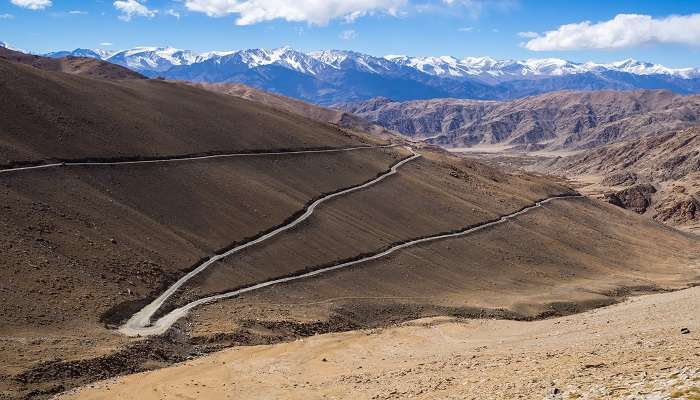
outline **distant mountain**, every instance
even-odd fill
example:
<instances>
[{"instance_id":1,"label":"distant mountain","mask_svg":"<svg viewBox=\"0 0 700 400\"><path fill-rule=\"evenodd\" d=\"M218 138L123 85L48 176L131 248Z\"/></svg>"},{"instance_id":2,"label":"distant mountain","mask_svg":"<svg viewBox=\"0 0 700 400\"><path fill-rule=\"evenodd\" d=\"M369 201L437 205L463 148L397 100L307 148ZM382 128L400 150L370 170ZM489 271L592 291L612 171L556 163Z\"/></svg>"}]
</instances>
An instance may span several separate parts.
<instances>
[{"instance_id":1,"label":"distant mountain","mask_svg":"<svg viewBox=\"0 0 700 400\"><path fill-rule=\"evenodd\" d=\"M167 47L140 47L113 53L102 50L77 49L71 52L62 51L47 54L52 57L78 56L96 58L127 67L144 75L211 83L240 83L284 95L326 105L335 103L361 101L382 95L400 101L449 97L488 100L504 100L562 90L604 90L666 89L683 94L700 93L700 70L696 68L675 68L630 59L607 64L589 62L577 63L555 58L518 60L497 60L487 57L470 57L462 59L446 56L441 57L375 56L344 50L325 50L305 53L286 47L275 49L252 49L233 51L199 53Z\"/></svg>"},{"instance_id":2,"label":"distant mountain","mask_svg":"<svg viewBox=\"0 0 700 400\"><path fill-rule=\"evenodd\" d=\"M387 58L398 64L412 67L432 75L446 77L476 77L489 82L498 82L528 78L560 76L586 73L611 71L624 72L637 75L665 75L683 78L692 78L700 76L700 70L693 68L673 69L661 65L637 61L632 59L606 64L599 64L591 62L577 63L556 58L534 59L528 59L523 61L511 60L496 60L489 57L468 57L462 60L451 57L423 57L387 56Z\"/></svg>"},{"instance_id":3,"label":"distant mountain","mask_svg":"<svg viewBox=\"0 0 700 400\"><path fill-rule=\"evenodd\" d=\"M93 58L101 60L106 60L115 53L107 50L99 49L76 49L72 51L64 51L52 52L44 55L53 58L61 58L70 56L73 57L80 57Z\"/></svg>"},{"instance_id":4,"label":"distant mountain","mask_svg":"<svg viewBox=\"0 0 700 400\"><path fill-rule=\"evenodd\" d=\"M636 91L612 91L556 92L506 102L453 99L436 99L399 102L384 98L376 98L368 101L335 106L338 110L355 114L371 122L412 137L429 138L431 142L449 147L458 147L480 145L501 145L531 150L589 149L608 144L640 137L645 134L662 133L686 128L700 124L700 96L682 96L669 91L653 90Z\"/></svg>"}]
</instances>

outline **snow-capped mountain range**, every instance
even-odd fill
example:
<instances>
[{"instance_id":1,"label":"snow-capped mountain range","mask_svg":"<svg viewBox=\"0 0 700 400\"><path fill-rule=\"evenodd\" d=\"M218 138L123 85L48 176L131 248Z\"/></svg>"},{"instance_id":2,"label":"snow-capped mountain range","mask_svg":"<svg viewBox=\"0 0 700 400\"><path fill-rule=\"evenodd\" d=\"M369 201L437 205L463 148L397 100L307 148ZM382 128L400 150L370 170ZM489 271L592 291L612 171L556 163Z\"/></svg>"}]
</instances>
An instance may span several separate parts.
<instances>
[{"instance_id":1,"label":"snow-capped mountain range","mask_svg":"<svg viewBox=\"0 0 700 400\"><path fill-rule=\"evenodd\" d=\"M274 49L250 49L244 50L200 53L168 47L137 47L117 52L100 49L78 49L71 51L62 51L45 54L52 57L72 56L97 58L144 72L153 71L164 72L175 66L190 65L214 59L223 59L237 56L245 64L252 68L264 65L281 65L300 72L316 75L320 69L328 68L341 69L350 64L370 72L380 73L390 71L398 66L409 67L433 76L458 78L473 77L488 77L499 80L543 76L558 76L590 72L611 71L625 72L640 75L651 75L658 74L689 78L700 77L700 68L671 68L661 65L629 59L605 64L590 62L578 63L556 58L516 60L498 60L488 57L469 57L461 59L450 56L428 57L411 57L403 55L390 55L383 57L376 57L351 51L333 50L316 51L305 53L286 47Z\"/></svg>"},{"instance_id":2,"label":"snow-capped mountain range","mask_svg":"<svg viewBox=\"0 0 700 400\"><path fill-rule=\"evenodd\" d=\"M412 57L400 55L377 57L352 51L334 50L303 52L287 47L272 49L252 49L200 53L168 47L138 47L115 52L98 49L79 49L45 54L51 57L78 56L96 58L124 66L148 76L162 76L168 78L212 82L240 82L263 89L323 104L361 100L380 95L402 100L448 97L487 99L502 99L526 96L557 90L597 90L604 89L627 90L643 88L669 89L681 93L700 93L700 68L674 68L630 59L612 63L574 62L556 58L517 60L498 60L488 57L469 57L461 59L449 56L433 57Z\"/></svg>"},{"instance_id":3,"label":"snow-capped mountain range","mask_svg":"<svg viewBox=\"0 0 700 400\"><path fill-rule=\"evenodd\" d=\"M432 57L387 56L386 58L402 65L410 66L429 74L439 76L464 77L469 76L492 77L496 79L532 76L558 76L590 72L599 72L607 70L643 75L659 74L689 78L700 76L700 68L687 68L675 69L656 64L631 59L605 64L591 62L577 63L557 58L527 59L522 61L514 60L498 60L488 57L468 57L461 60L450 56Z\"/></svg>"}]
</instances>

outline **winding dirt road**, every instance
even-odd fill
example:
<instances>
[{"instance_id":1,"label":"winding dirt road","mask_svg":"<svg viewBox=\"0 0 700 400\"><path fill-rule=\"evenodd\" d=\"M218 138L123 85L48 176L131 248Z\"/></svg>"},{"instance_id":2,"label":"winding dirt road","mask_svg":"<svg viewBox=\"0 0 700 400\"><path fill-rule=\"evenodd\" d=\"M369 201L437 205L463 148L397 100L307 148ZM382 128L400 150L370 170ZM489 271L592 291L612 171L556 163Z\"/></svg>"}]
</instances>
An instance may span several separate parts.
<instances>
[{"instance_id":1,"label":"winding dirt road","mask_svg":"<svg viewBox=\"0 0 700 400\"><path fill-rule=\"evenodd\" d=\"M399 167L422 156L412 149L407 147L413 155L396 163L386 172L374 179L359 185L353 186L334 193L323 196L307 206L304 213L292 221L241 245L235 247L223 253L215 255L200 264L190 272L178 280L157 298L131 317L118 331L129 336L145 336L162 334L173 325L176 321L187 313L192 308L200 304L190 305L196 302L176 310L159 319L155 324L151 325L151 319L169 297L173 295L181 286L216 262L247 248L258 244L294 227L309 218L318 206L332 199L372 186L397 173ZM259 287L269 286L271 282L266 282ZM214 299L203 303L214 301L219 299ZM254 290L249 288L245 291Z\"/></svg>"},{"instance_id":2,"label":"winding dirt road","mask_svg":"<svg viewBox=\"0 0 700 400\"><path fill-rule=\"evenodd\" d=\"M513 213L503 216L498 219L455 232L439 234L432 236L411 240L391 247L375 254L355 260L345 261L332 266L323 268L297 275L275 279L229 292L206 297L189 303L179 308L175 309L151 324L151 318L169 297L188 280L205 269L214 262L243 249L258 243L294 226L309 217L317 205L327 200L374 184L395 173L398 167L420 156L414 152L413 156L395 165L390 172L362 186L355 187L319 200L312 205L303 216L291 223L253 241L235 248L228 252L210 259L172 286L156 300L137 313L118 330L128 336L149 336L163 334L178 320L186 315L191 310L202 305L233 297L249 292L275 285L308 278L382 258L397 251L424 243L467 235L492 226L504 223L552 201L560 199L580 198L582 195L555 196L544 199Z\"/></svg>"},{"instance_id":3,"label":"winding dirt road","mask_svg":"<svg viewBox=\"0 0 700 400\"><path fill-rule=\"evenodd\" d=\"M128 165L144 164L169 163L187 161L196 161L212 159L239 157L282 155L311 154L320 153L330 153L345 152L359 150L388 148L400 146L397 144L388 144L390 145L372 146L360 146L331 149L301 150L289 151L258 152L231 153L195 156L174 156L165 158L144 160L112 161L71 161L11 168L0 169L0 174L63 167L92 166L105 166Z\"/></svg>"}]
</instances>

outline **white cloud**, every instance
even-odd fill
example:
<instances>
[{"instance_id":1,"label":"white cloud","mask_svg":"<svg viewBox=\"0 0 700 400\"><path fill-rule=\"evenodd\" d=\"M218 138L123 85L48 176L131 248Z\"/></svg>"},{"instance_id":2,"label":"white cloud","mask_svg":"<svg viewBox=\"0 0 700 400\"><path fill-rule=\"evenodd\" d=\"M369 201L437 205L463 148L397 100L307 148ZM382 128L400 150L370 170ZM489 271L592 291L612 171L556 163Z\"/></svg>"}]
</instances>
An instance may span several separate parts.
<instances>
[{"instance_id":1,"label":"white cloud","mask_svg":"<svg viewBox=\"0 0 700 400\"><path fill-rule=\"evenodd\" d=\"M153 17L157 14L157 10L152 10L148 8L143 4L136 0L118 0L113 3L114 7L118 10L122 12L122 15L118 18L124 21L129 21L135 16L149 17Z\"/></svg>"},{"instance_id":2,"label":"white cloud","mask_svg":"<svg viewBox=\"0 0 700 400\"><path fill-rule=\"evenodd\" d=\"M660 18L654 18L648 15L632 14L619 14L610 20L596 23L587 21L559 26L557 30L547 32L525 43L524 47L534 51L570 50L589 49L616 49L656 43L672 44L700 45L700 14L683 15Z\"/></svg>"},{"instance_id":3,"label":"white cloud","mask_svg":"<svg viewBox=\"0 0 700 400\"><path fill-rule=\"evenodd\" d=\"M25 8L32 10L42 10L52 5L52 0L11 0L11 3L17 6Z\"/></svg>"},{"instance_id":4,"label":"white cloud","mask_svg":"<svg viewBox=\"0 0 700 400\"><path fill-rule=\"evenodd\" d=\"M71 10L73 11L69 11L68 14L75 15L86 15L89 13L85 11L75 10Z\"/></svg>"},{"instance_id":5,"label":"white cloud","mask_svg":"<svg viewBox=\"0 0 700 400\"><path fill-rule=\"evenodd\" d=\"M474 27L462 27L457 30L460 32L470 32L474 30Z\"/></svg>"},{"instance_id":6,"label":"white cloud","mask_svg":"<svg viewBox=\"0 0 700 400\"><path fill-rule=\"evenodd\" d=\"M525 38L530 39L539 37L539 34L535 32L527 31L529 32L518 32L518 34L517 35L522 38Z\"/></svg>"},{"instance_id":7,"label":"white cloud","mask_svg":"<svg viewBox=\"0 0 700 400\"><path fill-rule=\"evenodd\" d=\"M113 44L114 43L107 42L103 42L99 44L101 45L99 46L112 46Z\"/></svg>"},{"instance_id":8,"label":"white cloud","mask_svg":"<svg viewBox=\"0 0 700 400\"><path fill-rule=\"evenodd\" d=\"M190 11L201 12L213 17L220 17L232 14L237 14L236 25L249 25L269 20L280 19L296 22L306 22L317 25L326 25L330 20L341 19L351 21L368 14L379 12L397 15L400 8L406 4L407 0L259 0L186 0L185 5Z\"/></svg>"},{"instance_id":9,"label":"white cloud","mask_svg":"<svg viewBox=\"0 0 700 400\"><path fill-rule=\"evenodd\" d=\"M344 40L352 40L357 38L358 37L358 33L354 30L344 30L339 36L340 38Z\"/></svg>"},{"instance_id":10,"label":"white cloud","mask_svg":"<svg viewBox=\"0 0 700 400\"><path fill-rule=\"evenodd\" d=\"M166 14L174 17L178 19L178 21L181 17L181 14L177 11L173 9L170 9L166 11Z\"/></svg>"},{"instance_id":11,"label":"white cloud","mask_svg":"<svg viewBox=\"0 0 700 400\"><path fill-rule=\"evenodd\" d=\"M3 14L0 14L0 19L13 19L14 17L14 15L7 13Z\"/></svg>"}]
</instances>

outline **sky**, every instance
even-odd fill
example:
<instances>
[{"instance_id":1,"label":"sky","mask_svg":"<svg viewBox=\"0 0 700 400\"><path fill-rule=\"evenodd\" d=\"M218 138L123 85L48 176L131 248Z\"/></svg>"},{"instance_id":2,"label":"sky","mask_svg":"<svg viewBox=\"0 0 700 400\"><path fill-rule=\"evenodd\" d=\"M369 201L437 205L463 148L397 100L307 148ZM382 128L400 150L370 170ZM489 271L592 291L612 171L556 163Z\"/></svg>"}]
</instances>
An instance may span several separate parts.
<instances>
[{"instance_id":1,"label":"sky","mask_svg":"<svg viewBox=\"0 0 700 400\"><path fill-rule=\"evenodd\" d=\"M99 48L117 50L140 46L167 46L198 51L227 50L289 46L304 51L327 49L353 50L377 56L400 54L415 56L489 56L500 59L518 59L556 57L581 62L585 61L608 62L629 58L659 63L672 67L700 67L700 1L647 0L589 1L503 0L117 0L0 0L0 39L14 47L37 53L78 48Z\"/></svg>"}]
</instances>

